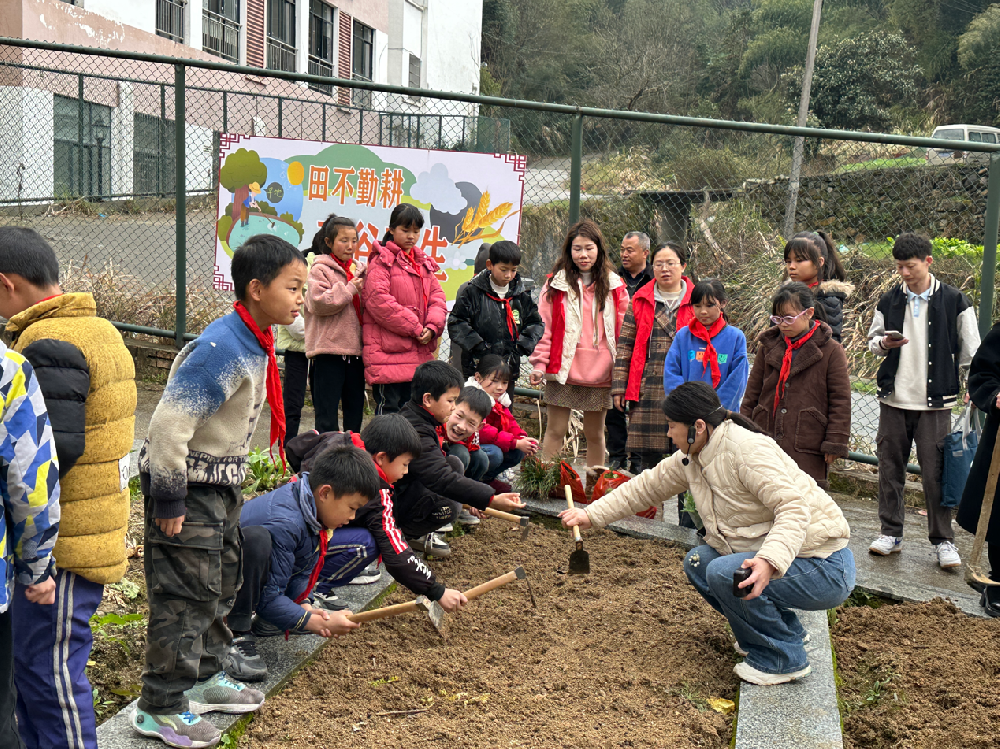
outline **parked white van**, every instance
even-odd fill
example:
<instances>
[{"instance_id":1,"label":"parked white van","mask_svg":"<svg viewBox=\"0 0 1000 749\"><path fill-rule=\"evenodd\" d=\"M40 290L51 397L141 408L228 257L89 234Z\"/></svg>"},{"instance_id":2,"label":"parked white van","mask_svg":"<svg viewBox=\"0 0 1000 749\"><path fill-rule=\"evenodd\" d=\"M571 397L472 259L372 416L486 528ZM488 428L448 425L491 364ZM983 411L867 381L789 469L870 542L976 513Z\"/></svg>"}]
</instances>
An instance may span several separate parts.
<instances>
[{"instance_id":1,"label":"parked white van","mask_svg":"<svg viewBox=\"0 0 1000 749\"><path fill-rule=\"evenodd\" d=\"M978 143L986 143L995 144L1000 142L1000 129L988 126L956 124L936 127L931 137L936 139L955 140L963 140ZM950 149L927 148L926 159L928 164L955 163L959 161L969 162L988 161L988 154L980 152L954 151Z\"/></svg>"}]
</instances>

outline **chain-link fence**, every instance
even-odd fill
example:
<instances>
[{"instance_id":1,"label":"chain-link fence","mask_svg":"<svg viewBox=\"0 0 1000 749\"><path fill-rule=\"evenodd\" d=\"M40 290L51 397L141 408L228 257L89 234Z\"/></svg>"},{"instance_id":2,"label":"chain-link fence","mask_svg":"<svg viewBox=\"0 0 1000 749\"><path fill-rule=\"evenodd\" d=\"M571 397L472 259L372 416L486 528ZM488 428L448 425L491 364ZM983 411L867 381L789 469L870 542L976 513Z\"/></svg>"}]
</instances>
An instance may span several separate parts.
<instances>
[{"instance_id":1,"label":"chain-link fence","mask_svg":"<svg viewBox=\"0 0 1000 749\"><path fill-rule=\"evenodd\" d=\"M992 321L996 234L1000 186L996 145L734 123L447 94L215 64L0 39L0 223L32 226L51 242L63 262L66 289L93 291L101 313L132 335L190 338L230 307L231 294L213 288L220 144L234 134L371 145L514 154L526 157L520 241L524 253L523 274L542 281L562 248L567 227L579 216L598 221L617 265L619 244L628 231L643 231L656 241L678 240L690 250L689 277L722 277L730 296L729 317L751 340L767 325L770 297L784 276L783 247L788 230L827 230L839 247L853 289L846 303L843 337L855 380L854 449L872 455L878 415L872 380L877 363L867 352L865 337L878 297L895 282L890 238L904 231L921 231L935 238L935 274L967 292ZM793 164L796 136L804 136L801 165Z\"/></svg>"}]
</instances>

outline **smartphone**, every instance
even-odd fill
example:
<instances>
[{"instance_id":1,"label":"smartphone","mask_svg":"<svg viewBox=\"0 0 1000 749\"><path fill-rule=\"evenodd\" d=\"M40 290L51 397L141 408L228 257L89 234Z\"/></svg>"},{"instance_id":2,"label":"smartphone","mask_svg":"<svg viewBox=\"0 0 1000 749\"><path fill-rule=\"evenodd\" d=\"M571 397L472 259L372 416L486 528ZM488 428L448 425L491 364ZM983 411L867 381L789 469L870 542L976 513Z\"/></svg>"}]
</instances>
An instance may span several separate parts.
<instances>
[{"instance_id":1,"label":"smartphone","mask_svg":"<svg viewBox=\"0 0 1000 749\"><path fill-rule=\"evenodd\" d=\"M885 337L891 340L896 341L902 340L904 337L901 333L897 331L892 330L887 332L886 330Z\"/></svg>"},{"instance_id":2,"label":"smartphone","mask_svg":"<svg viewBox=\"0 0 1000 749\"><path fill-rule=\"evenodd\" d=\"M739 584L747 580L753 572L753 568L744 568L733 572L733 595L738 598L742 598L748 596L752 590L754 586L748 586L740 589Z\"/></svg>"}]
</instances>

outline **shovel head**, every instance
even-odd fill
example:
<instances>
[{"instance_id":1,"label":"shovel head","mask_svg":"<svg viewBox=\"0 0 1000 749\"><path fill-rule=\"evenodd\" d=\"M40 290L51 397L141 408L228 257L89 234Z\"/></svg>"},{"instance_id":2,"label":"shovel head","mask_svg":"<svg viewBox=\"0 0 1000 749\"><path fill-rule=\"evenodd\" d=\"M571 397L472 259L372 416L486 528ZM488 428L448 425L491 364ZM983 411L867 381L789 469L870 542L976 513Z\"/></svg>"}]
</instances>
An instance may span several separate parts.
<instances>
[{"instance_id":1,"label":"shovel head","mask_svg":"<svg viewBox=\"0 0 1000 749\"><path fill-rule=\"evenodd\" d=\"M572 575L585 575L590 574L590 567L589 554L583 548L582 543L578 543L575 551L571 553L569 560L568 572Z\"/></svg>"}]
</instances>

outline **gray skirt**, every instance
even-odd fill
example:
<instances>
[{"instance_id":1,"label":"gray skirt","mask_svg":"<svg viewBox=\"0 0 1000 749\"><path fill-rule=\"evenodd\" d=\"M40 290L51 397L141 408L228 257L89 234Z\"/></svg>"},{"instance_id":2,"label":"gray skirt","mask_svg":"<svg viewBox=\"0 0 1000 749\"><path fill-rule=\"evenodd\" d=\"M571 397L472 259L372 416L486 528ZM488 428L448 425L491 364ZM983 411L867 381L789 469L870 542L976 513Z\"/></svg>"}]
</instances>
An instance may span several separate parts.
<instances>
[{"instance_id":1,"label":"gray skirt","mask_svg":"<svg viewBox=\"0 0 1000 749\"><path fill-rule=\"evenodd\" d=\"M612 406L611 387L591 387L575 385L564 385L554 381L545 381L543 400L549 405L585 411L594 411L609 410Z\"/></svg>"}]
</instances>

